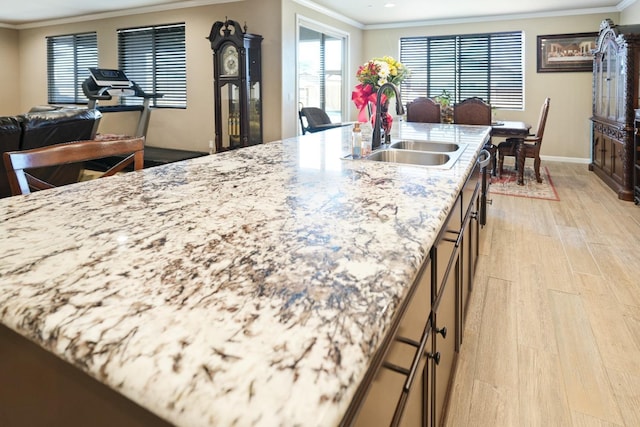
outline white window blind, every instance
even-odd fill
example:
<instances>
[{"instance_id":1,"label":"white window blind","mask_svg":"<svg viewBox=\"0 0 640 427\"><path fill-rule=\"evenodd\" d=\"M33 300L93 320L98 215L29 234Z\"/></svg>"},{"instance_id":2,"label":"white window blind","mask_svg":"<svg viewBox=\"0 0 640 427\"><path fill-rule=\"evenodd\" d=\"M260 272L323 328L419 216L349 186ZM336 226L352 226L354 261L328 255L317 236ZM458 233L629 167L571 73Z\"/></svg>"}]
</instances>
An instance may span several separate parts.
<instances>
[{"instance_id":1,"label":"white window blind","mask_svg":"<svg viewBox=\"0 0 640 427\"><path fill-rule=\"evenodd\" d=\"M89 77L88 67L98 67L97 35L94 31L90 33L75 34L47 37L47 65L48 87L48 102L66 104L87 104L88 100L82 90L82 82Z\"/></svg>"},{"instance_id":2,"label":"white window blind","mask_svg":"<svg viewBox=\"0 0 640 427\"><path fill-rule=\"evenodd\" d=\"M118 30L118 51L119 67L124 71L128 78L132 80L147 93L162 93L164 97L152 99L150 105L155 107L178 108L186 108L186 61L185 38L185 23L167 25ZM121 102L127 105L142 104L142 99L135 97L122 97Z\"/></svg>"},{"instance_id":3,"label":"white window blind","mask_svg":"<svg viewBox=\"0 0 640 427\"><path fill-rule=\"evenodd\" d=\"M453 103L472 97L479 97L498 108L522 109L524 104L523 51L522 32L503 32L482 34L427 37L409 37L400 39L400 61L412 72L401 88L403 100L407 103L418 97L434 97L442 94L443 89L450 93Z\"/></svg>"}]
</instances>

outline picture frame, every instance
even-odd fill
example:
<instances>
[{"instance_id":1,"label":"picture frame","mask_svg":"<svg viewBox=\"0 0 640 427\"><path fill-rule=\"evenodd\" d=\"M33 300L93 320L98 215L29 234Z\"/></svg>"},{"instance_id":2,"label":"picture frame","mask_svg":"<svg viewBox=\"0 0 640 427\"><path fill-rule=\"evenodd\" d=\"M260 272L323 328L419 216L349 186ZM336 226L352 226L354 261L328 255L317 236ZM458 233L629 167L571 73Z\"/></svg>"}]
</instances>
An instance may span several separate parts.
<instances>
[{"instance_id":1,"label":"picture frame","mask_svg":"<svg viewBox=\"0 0 640 427\"><path fill-rule=\"evenodd\" d=\"M579 72L592 71L593 67L593 52L596 44L597 32L590 32L586 33L580 33L549 35L541 35L537 36L537 72Z\"/></svg>"}]
</instances>

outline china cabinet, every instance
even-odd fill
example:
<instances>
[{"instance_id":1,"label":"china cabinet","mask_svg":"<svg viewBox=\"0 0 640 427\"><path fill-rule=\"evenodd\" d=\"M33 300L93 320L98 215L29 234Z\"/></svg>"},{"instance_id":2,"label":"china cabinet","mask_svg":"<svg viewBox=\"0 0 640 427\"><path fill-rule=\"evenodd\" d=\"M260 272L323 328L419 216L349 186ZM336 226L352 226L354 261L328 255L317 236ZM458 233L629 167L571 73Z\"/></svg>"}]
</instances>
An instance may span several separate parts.
<instances>
[{"instance_id":1,"label":"china cabinet","mask_svg":"<svg viewBox=\"0 0 640 427\"><path fill-rule=\"evenodd\" d=\"M262 36L254 34L248 34L237 21L228 20L215 22L208 37L213 51L215 104L215 147L218 152L262 143L262 87L261 64L261 48Z\"/></svg>"},{"instance_id":2,"label":"china cabinet","mask_svg":"<svg viewBox=\"0 0 640 427\"><path fill-rule=\"evenodd\" d=\"M623 26L615 25L611 20L607 19L601 22L594 53L593 77L592 156L590 168L594 172L624 200L633 200L632 178L633 174L633 134L635 109L639 107L640 35L640 25Z\"/></svg>"}]
</instances>

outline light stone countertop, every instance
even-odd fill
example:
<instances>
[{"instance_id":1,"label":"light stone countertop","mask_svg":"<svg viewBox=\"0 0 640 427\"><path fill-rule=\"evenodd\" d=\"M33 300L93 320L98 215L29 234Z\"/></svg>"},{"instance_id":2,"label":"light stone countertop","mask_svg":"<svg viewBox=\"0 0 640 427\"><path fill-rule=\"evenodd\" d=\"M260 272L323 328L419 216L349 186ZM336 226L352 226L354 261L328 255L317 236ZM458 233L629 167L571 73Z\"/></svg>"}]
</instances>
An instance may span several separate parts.
<instances>
[{"instance_id":1,"label":"light stone countertop","mask_svg":"<svg viewBox=\"0 0 640 427\"><path fill-rule=\"evenodd\" d=\"M172 423L182 426L273 425L337 426L343 416L400 301L415 278L484 142L489 138L490 127L399 123L393 125L401 137L456 142L468 145L458 162L448 170L340 158L348 154L350 129L346 127L77 184L23 196L0 199L0 322Z\"/></svg>"}]
</instances>

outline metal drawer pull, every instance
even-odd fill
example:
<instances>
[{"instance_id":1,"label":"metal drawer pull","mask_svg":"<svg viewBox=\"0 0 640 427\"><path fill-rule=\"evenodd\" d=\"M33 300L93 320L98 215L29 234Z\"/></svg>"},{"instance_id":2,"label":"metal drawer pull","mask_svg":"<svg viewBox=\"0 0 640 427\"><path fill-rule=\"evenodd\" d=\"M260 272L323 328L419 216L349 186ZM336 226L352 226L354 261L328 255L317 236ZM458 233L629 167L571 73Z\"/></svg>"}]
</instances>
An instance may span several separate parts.
<instances>
[{"instance_id":1,"label":"metal drawer pull","mask_svg":"<svg viewBox=\"0 0 640 427\"><path fill-rule=\"evenodd\" d=\"M430 322L426 322L424 330L419 343L413 340L403 337L396 337L396 341L397 341L416 347L416 351L413 358L410 369L407 369L388 362L383 362L383 366L384 366L407 377L406 379L392 418L390 425L395 427L399 425L407 402L409 392L415 378L421 358L425 355L425 348L428 340L431 327ZM438 361L439 359L439 352L438 354Z\"/></svg>"},{"instance_id":2,"label":"metal drawer pull","mask_svg":"<svg viewBox=\"0 0 640 427\"><path fill-rule=\"evenodd\" d=\"M389 362L384 361L386 362L383 362L382 366L393 371L401 374L407 377L410 373L409 369L400 366Z\"/></svg>"}]
</instances>

